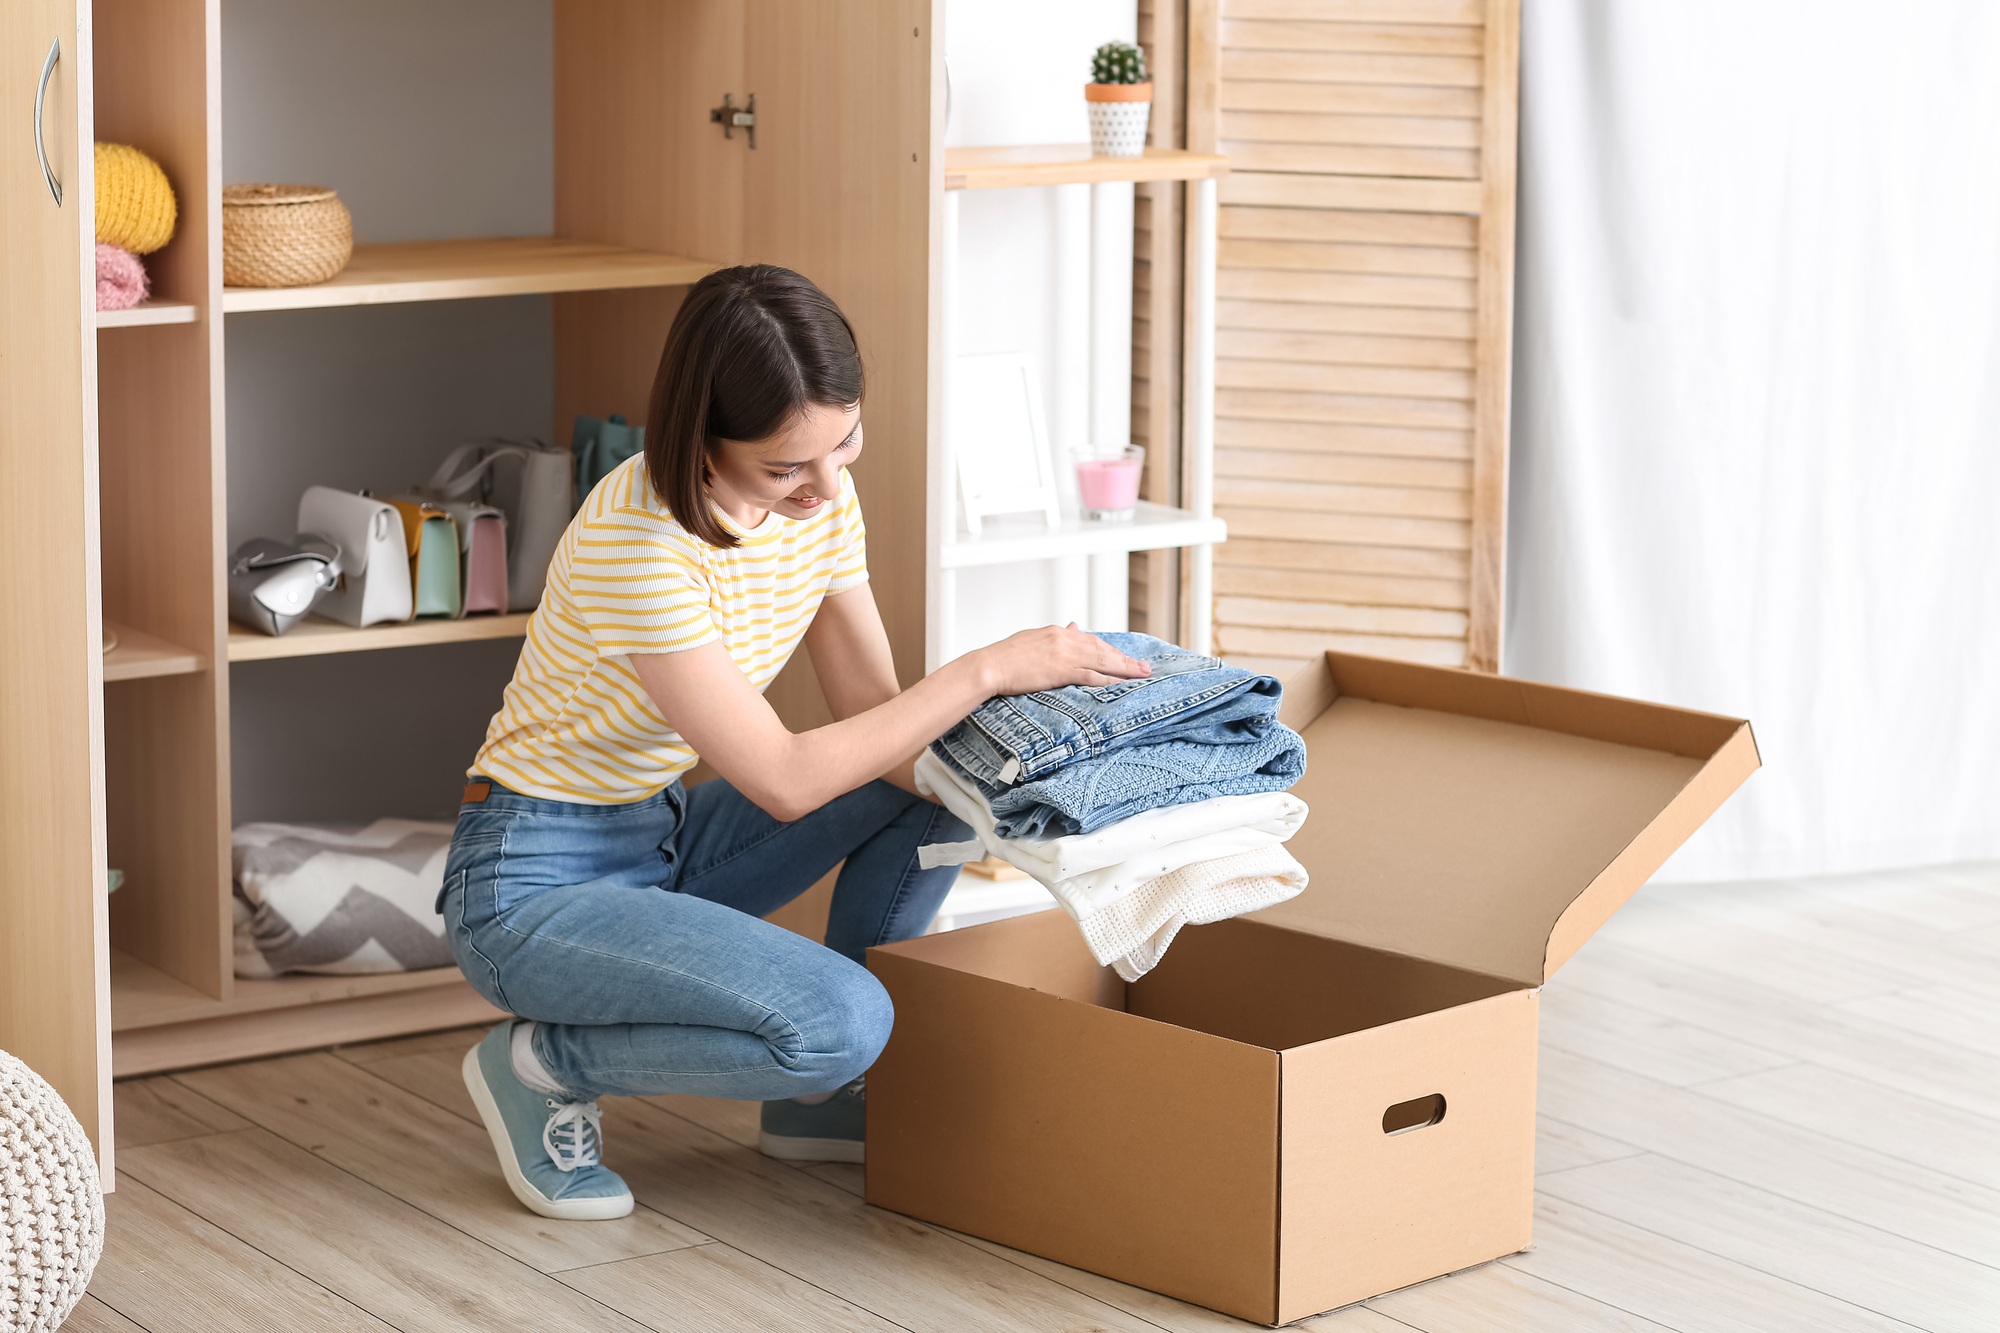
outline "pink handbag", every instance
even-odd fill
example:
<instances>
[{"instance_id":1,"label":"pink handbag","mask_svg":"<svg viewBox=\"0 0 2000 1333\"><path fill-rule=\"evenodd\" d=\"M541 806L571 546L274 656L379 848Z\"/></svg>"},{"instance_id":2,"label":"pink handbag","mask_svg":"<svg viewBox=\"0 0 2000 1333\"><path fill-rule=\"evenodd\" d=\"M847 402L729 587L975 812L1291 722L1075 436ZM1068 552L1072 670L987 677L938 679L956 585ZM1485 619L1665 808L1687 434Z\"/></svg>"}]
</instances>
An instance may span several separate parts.
<instances>
[{"instance_id":1,"label":"pink handbag","mask_svg":"<svg viewBox=\"0 0 2000 1333\"><path fill-rule=\"evenodd\" d=\"M508 571L506 522L502 511L490 506L473 503L448 501L439 506L452 516L458 528L462 544L463 614L504 613L508 608Z\"/></svg>"}]
</instances>

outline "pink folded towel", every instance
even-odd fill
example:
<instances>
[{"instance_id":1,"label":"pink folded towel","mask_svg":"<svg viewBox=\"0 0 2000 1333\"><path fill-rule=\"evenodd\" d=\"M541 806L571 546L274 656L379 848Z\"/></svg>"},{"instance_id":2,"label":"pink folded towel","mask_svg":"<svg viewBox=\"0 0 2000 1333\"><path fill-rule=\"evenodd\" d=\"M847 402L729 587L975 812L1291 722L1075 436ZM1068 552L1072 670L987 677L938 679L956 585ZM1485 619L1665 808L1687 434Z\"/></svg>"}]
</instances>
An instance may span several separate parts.
<instances>
[{"instance_id":1,"label":"pink folded towel","mask_svg":"<svg viewBox=\"0 0 2000 1333\"><path fill-rule=\"evenodd\" d=\"M114 245L98 243L96 247L96 308L100 311L112 311L132 308L144 301L148 294L148 279L143 263L137 255Z\"/></svg>"}]
</instances>

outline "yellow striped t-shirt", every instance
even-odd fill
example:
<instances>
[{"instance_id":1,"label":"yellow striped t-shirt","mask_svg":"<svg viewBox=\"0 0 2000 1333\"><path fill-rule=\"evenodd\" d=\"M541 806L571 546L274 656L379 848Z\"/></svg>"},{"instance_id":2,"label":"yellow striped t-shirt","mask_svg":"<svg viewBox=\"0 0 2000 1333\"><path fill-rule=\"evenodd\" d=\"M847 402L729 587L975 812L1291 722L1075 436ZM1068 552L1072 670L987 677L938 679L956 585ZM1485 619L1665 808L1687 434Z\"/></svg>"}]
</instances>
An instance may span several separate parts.
<instances>
[{"instance_id":1,"label":"yellow striped t-shirt","mask_svg":"<svg viewBox=\"0 0 2000 1333\"><path fill-rule=\"evenodd\" d=\"M761 692L785 665L825 596L867 581L863 519L851 480L843 469L841 495L805 521L770 513L756 529L745 532L718 514L741 544L730 550L715 549L682 527L653 493L640 454L622 464L591 492L557 548L512 681L468 776L488 776L516 791L544 799L616 805L652 796L697 762L695 751L664 721L627 659L630 654L684 651L720 639L750 682Z\"/></svg>"}]
</instances>

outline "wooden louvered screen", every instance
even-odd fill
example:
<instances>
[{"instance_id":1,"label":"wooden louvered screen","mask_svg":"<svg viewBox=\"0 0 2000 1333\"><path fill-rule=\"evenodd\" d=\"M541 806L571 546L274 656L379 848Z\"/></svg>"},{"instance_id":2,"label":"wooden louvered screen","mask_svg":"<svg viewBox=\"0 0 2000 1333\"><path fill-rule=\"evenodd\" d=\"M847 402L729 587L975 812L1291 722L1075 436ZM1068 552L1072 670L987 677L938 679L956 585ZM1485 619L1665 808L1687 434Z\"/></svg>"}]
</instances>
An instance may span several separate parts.
<instances>
[{"instance_id":1,"label":"wooden louvered screen","mask_svg":"<svg viewBox=\"0 0 2000 1333\"><path fill-rule=\"evenodd\" d=\"M1518 0L1191 0L1189 30L1188 143L1196 149L1218 144L1232 162L1220 192L1215 479L1217 511L1229 520L1231 540L1215 552L1217 648L1233 661L1280 673L1329 646L1496 671L1499 660L1513 234Z\"/></svg>"}]
</instances>

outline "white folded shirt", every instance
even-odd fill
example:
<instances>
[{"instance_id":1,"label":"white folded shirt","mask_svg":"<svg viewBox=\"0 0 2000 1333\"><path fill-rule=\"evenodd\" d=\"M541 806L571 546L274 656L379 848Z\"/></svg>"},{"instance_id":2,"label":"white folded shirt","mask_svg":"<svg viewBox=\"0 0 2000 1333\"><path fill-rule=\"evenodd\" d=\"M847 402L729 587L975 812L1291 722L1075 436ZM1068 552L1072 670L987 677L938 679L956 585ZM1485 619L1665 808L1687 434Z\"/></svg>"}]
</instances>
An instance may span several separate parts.
<instances>
[{"instance_id":1,"label":"white folded shirt","mask_svg":"<svg viewBox=\"0 0 2000 1333\"><path fill-rule=\"evenodd\" d=\"M1197 862L1150 881L1122 899L1077 924L1097 962L1110 965L1126 983L1136 982L1159 963L1182 926L1212 923L1264 909L1294 897L1305 888L1309 878L1303 866L1280 846L1273 846Z\"/></svg>"},{"instance_id":2,"label":"white folded shirt","mask_svg":"<svg viewBox=\"0 0 2000 1333\"><path fill-rule=\"evenodd\" d=\"M1305 802L1287 792L1226 796L1143 812L1090 833L1046 839L1004 839L995 835L995 820L982 793L959 773L927 750L917 759L915 772L918 788L934 796L978 833L978 844L948 844L919 849L923 866L962 864L990 852L1032 876L1048 888L1074 919L1081 921L1117 902L1152 880L1202 861L1278 846L1295 834L1309 812Z\"/></svg>"}]
</instances>

